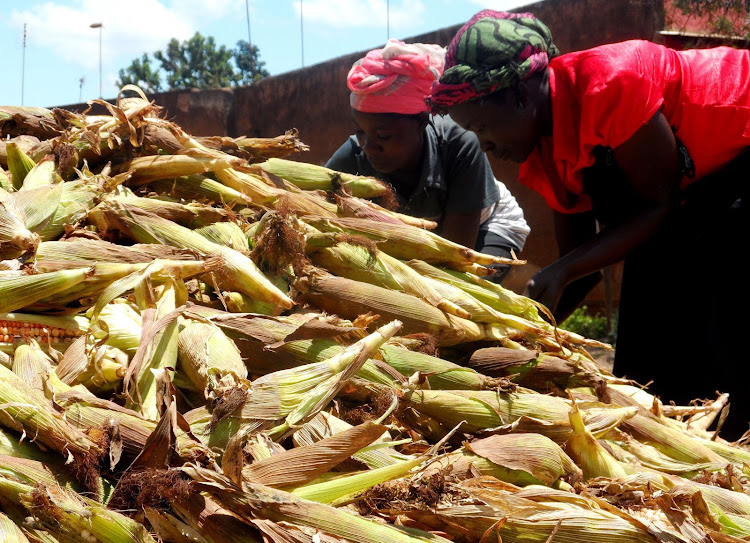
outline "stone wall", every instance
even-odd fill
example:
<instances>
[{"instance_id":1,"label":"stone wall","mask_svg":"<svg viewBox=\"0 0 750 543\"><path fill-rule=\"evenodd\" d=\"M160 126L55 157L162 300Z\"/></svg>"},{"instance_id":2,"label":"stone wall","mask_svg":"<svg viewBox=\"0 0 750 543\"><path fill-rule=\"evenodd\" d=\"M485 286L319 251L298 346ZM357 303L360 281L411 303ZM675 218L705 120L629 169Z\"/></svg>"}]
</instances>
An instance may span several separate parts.
<instances>
[{"instance_id":1,"label":"stone wall","mask_svg":"<svg viewBox=\"0 0 750 543\"><path fill-rule=\"evenodd\" d=\"M229 89L178 91L162 93L148 97L164 108L167 115L191 134L263 137L279 135L292 128L298 128L301 140L310 146L310 151L294 158L322 165L350 134L351 127L345 78L352 63L363 56L366 50L298 70L266 78L248 87ZM664 0L547 0L522 8L535 14L550 27L555 42L562 52L584 49L601 44L636 38L660 40L659 32L664 27ZM529 277L556 258L557 250L553 232L552 214L538 195L518 183L515 165L493 161L492 165L497 177L506 183L523 208L533 231L521 256L528 260L528 265L513 271L504 284L520 293ZM616 265L611 271L611 296L602 285L590 295L586 304L603 310L609 302L616 305L619 289L620 267ZM453 26L411 38L405 41L448 44L463 21ZM67 108L80 111L81 104Z\"/></svg>"}]
</instances>

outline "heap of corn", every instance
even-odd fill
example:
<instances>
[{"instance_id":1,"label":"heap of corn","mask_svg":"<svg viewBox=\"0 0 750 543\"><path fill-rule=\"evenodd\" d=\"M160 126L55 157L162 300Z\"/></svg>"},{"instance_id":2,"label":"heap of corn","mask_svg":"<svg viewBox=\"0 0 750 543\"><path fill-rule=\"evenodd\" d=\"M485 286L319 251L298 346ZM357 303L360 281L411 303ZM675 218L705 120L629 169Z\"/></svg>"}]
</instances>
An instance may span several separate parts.
<instances>
[{"instance_id":1,"label":"heap of corn","mask_svg":"<svg viewBox=\"0 0 750 543\"><path fill-rule=\"evenodd\" d=\"M727 405L727 397L691 406L664 405L640 386L601 369L586 349L598 343L551 326L536 303L484 279L492 264L508 262L455 245L429 231L433 224L388 211L388 189L383 183L281 158L305 148L293 132L270 139L192 137L134 88L135 96L104 103L108 116L58 110L0 107L0 527L3 541L62 542L484 542L725 542L750 540L750 451L708 430Z\"/></svg>"}]
</instances>

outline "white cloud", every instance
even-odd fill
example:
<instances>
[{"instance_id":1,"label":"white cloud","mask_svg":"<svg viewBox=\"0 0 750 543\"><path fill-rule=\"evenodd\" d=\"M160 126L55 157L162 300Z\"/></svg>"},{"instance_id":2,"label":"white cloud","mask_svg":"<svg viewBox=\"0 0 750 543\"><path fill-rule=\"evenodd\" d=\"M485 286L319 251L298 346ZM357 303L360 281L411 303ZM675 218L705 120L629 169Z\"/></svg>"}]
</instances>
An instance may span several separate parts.
<instances>
[{"instance_id":1,"label":"white cloud","mask_svg":"<svg viewBox=\"0 0 750 543\"><path fill-rule=\"evenodd\" d=\"M77 0L73 2L49 2L37 5L25 10L14 10L10 15L10 23L16 26L27 25L27 46L50 50L50 55L88 69L98 67L100 30L89 28L92 23L102 23L101 36L102 56L106 64L118 63L123 59L131 59L163 48L172 36L183 41L195 33L195 25L184 13L190 13L179 8L179 2L174 2L174 9L157 0L130 0L126 3L104 2L97 0Z\"/></svg>"},{"instance_id":2,"label":"white cloud","mask_svg":"<svg viewBox=\"0 0 750 543\"><path fill-rule=\"evenodd\" d=\"M305 25L324 27L346 28L359 27L384 27L389 23L391 28L401 28L410 26L426 12L426 8L422 0L407 0L396 3L392 1L388 5L386 0L304 0L301 7ZM300 15L300 1L295 1L296 14Z\"/></svg>"}]
</instances>

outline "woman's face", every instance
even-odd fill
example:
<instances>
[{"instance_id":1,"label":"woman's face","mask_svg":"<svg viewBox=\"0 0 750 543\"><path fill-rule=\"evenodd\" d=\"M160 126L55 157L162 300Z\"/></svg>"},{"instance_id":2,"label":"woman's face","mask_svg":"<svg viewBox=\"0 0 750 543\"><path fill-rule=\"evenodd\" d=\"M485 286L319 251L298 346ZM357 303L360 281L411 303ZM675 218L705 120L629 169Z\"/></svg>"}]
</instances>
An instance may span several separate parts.
<instances>
[{"instance_id":1,"label":"woman's face","mask_svg":"<svg viewBox=\"0 0 750 543\"><path fill-rule=\"evenodd\" d=\"M448 114L458 124L465 129L475 133L484 152L500 160L508 160L518 163L524 162L542 137L541 121L536 112L540 110L522 95L521 99L522 105L517 104L519 100L513 91L502 91L480 102L465 102L449 108Z\"/></svg>"},{"instance_id":2,"label":"woman's face","mask_svg":"<svg viewBox=\"0 0 750 543\"><path fill-rule=\"evenodd\" d=\"M427 120L425 116L414 116L390 114L364 113L352 109L352 118L354 123L355 135L369 162L376 171L387 174L398 172L406 172L416 169L420 163L423 150L424 132Z\"/></svg>"}]
</instances>

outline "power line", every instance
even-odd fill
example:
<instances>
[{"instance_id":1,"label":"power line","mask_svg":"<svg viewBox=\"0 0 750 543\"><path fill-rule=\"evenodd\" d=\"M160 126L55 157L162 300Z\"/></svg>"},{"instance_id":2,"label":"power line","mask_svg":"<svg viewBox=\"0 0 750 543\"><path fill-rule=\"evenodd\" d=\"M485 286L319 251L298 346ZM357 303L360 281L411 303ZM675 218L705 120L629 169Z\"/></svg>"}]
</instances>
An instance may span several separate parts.
<instances>
[{"instance_id":1,"label":"power line","mask_svg":"<svg viewBox=\"0 0 750 543\"><path fill-rule=\"evenodd\" d=\"M303 18L303 0L300 0L300 19L301 41L301 52L302 68L305 65L304 60L304 41Z\"/></svg>"},{"instance_id":2,"label":"power line","mask_svg":"<svg viewBox=\"0 0 750 543\"><path fill-rule=\"evenodd\" d=\"M387 23L387 40L390 39L390 4L389 0L386 0Z\"/></svg>"},{"instance_id":3,"label":"power line","mask_svg":"<svg viewBox=\"0 0 750 543\"><path fill-rule=\"evenodd\" d=\"M246 0L246 12L247 26L248 40L248 44L249 48L252 48L251 31L250 23L250 19L249 0Z\"/></svg>"},{"instance_id":4,"label":"power line","mask_svg":"<svg viewBox=\"0 0 750 543\"><path fill-rule=\"evenodd\" d=\"M26 23L24 22L23 31L22 67L21 90L21 105L24 106L24 93L25 71L25 61L26 41L27 37L26 28Z\"/></svg>"}]
</instances>

